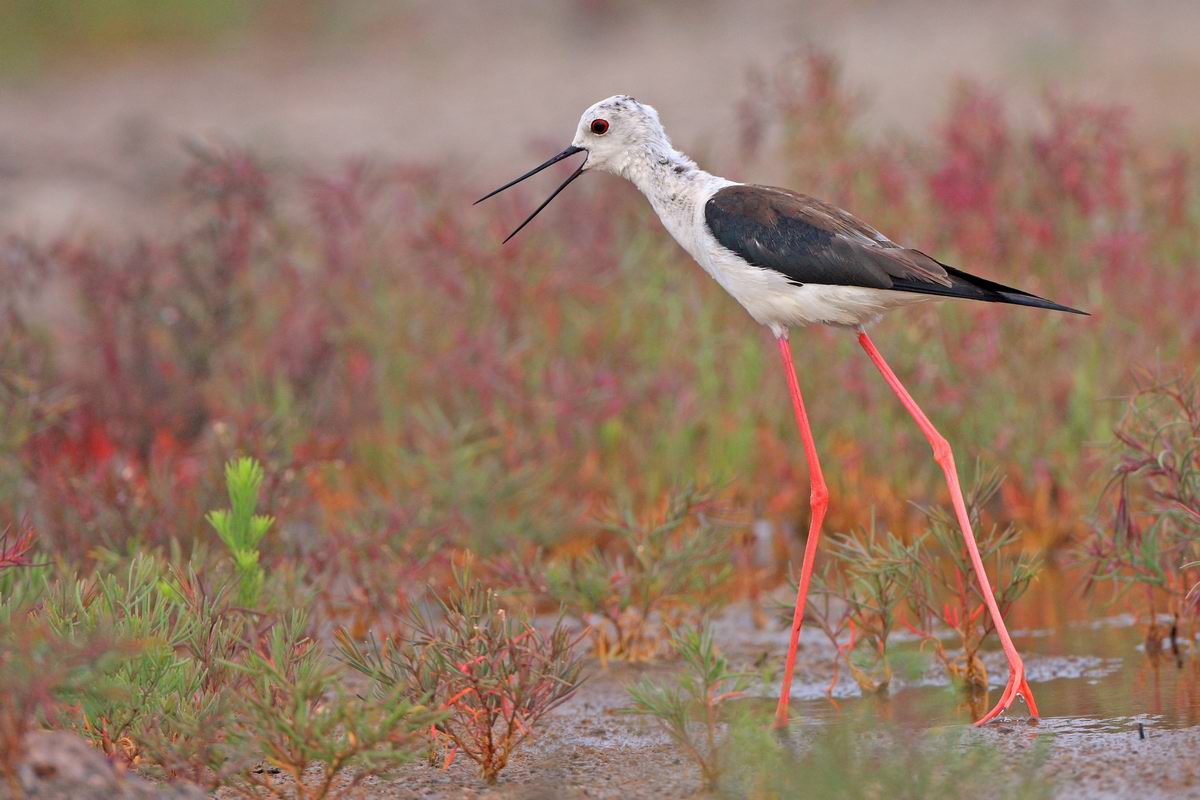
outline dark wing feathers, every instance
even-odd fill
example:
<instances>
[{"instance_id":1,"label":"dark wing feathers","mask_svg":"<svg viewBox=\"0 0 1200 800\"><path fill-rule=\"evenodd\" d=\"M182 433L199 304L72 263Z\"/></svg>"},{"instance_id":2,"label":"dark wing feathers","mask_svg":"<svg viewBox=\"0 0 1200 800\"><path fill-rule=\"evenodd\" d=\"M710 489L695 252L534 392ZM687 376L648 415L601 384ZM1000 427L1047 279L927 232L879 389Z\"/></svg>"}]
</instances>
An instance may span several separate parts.
<instances>
[{"instance_id":1,"label":"dark wing feathers","mask_svg":"<svg viewBox=\"0 0 1200 800\"><path fill-rule=\"evenodd\" d=\"M888 289L896 278L924 281L949 287L950 281L942 265L920 252L899 247L877 231L841 210L810 197L771 187L739 185L720 190L708 201L705 210L707 224L720 243L754 265L781 272L796 282L862 286Z\"/></svg>"},{"instance_id":2,"label":"dark wing feathers","mask_svg":"<svg viewBox=\"0 0 1200 800\"><path fill-rule=\"evenodd\" d=\"M774 187L735 185L719 190L706 202L705 213L706 224L719 243L753 265L779 272L798 284L822 284L866 287L1025 305L1082 313L1029 294L979 278L946 265L917 250L902 247L848 213L813 198Z\"/></svg>"}]
</instances>

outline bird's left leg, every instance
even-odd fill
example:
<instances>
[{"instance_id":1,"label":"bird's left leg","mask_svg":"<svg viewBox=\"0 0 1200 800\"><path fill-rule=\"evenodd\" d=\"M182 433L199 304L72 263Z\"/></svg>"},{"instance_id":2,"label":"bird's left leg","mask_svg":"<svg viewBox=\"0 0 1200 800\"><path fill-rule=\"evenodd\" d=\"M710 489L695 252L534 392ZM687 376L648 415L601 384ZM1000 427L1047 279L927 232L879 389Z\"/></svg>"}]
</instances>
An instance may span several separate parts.
<instances>
[{"instance_id":1,"label":"bird's left leg","mask_svg":"<svg viewBox=\"0 0 1200 800\"><path fill-rule=\"evenodd\" d=\"M1024 697L1032 717L1039 717L1035 701L1025 676L1023 662L1007 630L984 568L972 530L949 443L934 427L883 358L866 332L860 329L858 337L861 345L889 385L921 429L932 447L935 459L943 471L955 513L963 534L966 546L985 601L1010 666L1010 678L999 703L975 724L984 724L1007 710L1018 694Z\"/></svg>"},{"instance_id":2,"label":"bird's left leg","mask_svg":"<svg viewBox=\"0 0 1200 800\"><path fill-rule=\"evenodd\" d=\"M776 727L786 727L788 720L788 707L799 637L805 611L806 598L813 568L821 528L828 505L829 494L822 472L797 379L787 336L785 331L777 340L788 383L796 419L808 463L810 482L810 524L804 552L781 690L774 723Z\"/></svg>"}]
</instances>

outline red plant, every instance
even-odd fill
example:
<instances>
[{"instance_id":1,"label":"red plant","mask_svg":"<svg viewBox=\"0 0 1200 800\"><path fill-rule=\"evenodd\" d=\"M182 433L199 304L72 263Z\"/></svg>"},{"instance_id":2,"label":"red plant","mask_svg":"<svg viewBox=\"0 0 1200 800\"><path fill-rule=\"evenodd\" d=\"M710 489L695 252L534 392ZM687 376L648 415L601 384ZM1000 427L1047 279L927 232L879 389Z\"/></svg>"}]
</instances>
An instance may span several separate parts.
<instances>
[{"instance_id":1,"label":"red plant","mask_svg":"<svg viewBox=\"0 0 1200 800\"><path fill-rule=\"evenodd\" d=\"M1045 107L1050 117L1050 129L1042 134L1035 134L1032 140L1032 151L1041 168L1037 172L1050 180L1056 197L1069 198L1083 214L1090 215L1098 211L1117 212L1125 210L1129 203L1128 189L1130 146L1127 122L1128 113L1122 108L1067 101L1051 93L1046 99Z\"/></svg>"},{"instance_id":2,"label":"red plant","mask_svg":"<svg viewBox=\"0 0 1200 800\"><path fill-rule=\"evenodd\" d=\"M443 618L440 622L419 614L413 615L411 637L404 645L389 639L381 650L372 639L367 648L361 648L343 628L336 636L344 661L370 677L382 691L406 684L415 700L431 699L448 715L430 730L435 742L444 749L444 767L448 767L460 752L478 764L484 779L493 784L517 747L533 736L543 716L568 699L579 686L582 661L573 651L577 642L562 626L561 621L546 635L518 615L512 615L498 605L495 592L461 575L452 596L442 604Z\"/></svg>"},{"instance_id":3,"label":"red plant","mask_svg":"<svg viewBox=\"0 0 1200 800\"><path fill-rule=\"evenodd\" d=\"M1005 177L1010 137L1000 97L971 84L960 84L955 93L943 132L945 153L941 164L935 168L929 179L931 198L945 214L944 223L951 229L954 244L964 255L991 259L999 256L998 247L1005 238L998 217L1000 194L1006 190Z\"/></svg>"},{"instance_id":4,"label":"red plant","mask_svg":"<svg viewBox=\"0 0 1200 800\"><path fill-rule=\"evenodd\" d=\"M988 613L968 554L963 547L958 523L942 507L926 510L929 532L912 546L907 587L907 601L917 623L903 623L931 646L949 676L958 680L972 693L986 692L988 684L986 669L980 657L983 644L995 631L994 621ZM1012 551L1019 534L1015 527L981 526L982 511L998 493L1001 478L994 473L981 476L966 498L967 508L976 534L980 557L990 567L992 586L998 606L1003 614L1019 599L1041 567L1040 559ZM949 650L935 632L937 625L946 625L958 639L957 650Z\"/></svg>"},{"instance_id":5,"label":"red plant","mask_svg":"<svg viewBox=\"0 0 1200 800\"><path fill-rule=\"evenodd\" d=\"M35 542L35 529L30 525L26 523L21 526L22 530L16 534L16 539L12 540L13 531L11 525L5 527L0 536L0 569L28 566L33 563L29 555Z\"/></svg>"},{"instance_id":6,"label":"red plant","mask_svg":"<svg viewBox=\"0 0 1200 800\"><path fill-rule=\"evenodd\" d=\"M1170 636L1172 648L1179 658L1179 626L1188 623L1193 629L1200 610L1200 408L1200 391L1193 380L1153 381L1143 378L1143 385L1129 403L1126 415L1114 434L1120 447L1109 484L1112 513L1112 524L1097 529L1081 554L1088 566L1088 590L1106 581L1122 592L1137 586L1145 592L1148 654L1159 653L1163 639ZM1159 612L1171 615L1171 626L1160 626Z\"/></svg>"}]
</instances>

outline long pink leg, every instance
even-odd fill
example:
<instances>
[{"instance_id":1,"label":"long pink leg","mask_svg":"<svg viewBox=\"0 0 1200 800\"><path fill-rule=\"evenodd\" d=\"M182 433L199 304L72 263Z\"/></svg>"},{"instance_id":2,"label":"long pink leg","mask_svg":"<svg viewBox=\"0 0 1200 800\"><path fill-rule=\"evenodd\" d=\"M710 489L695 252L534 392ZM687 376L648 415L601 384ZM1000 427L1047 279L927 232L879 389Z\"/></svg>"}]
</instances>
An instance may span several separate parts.
<instances>
[{"instance_id":1,"label":"long pink leg","mask_svg":"<svg viewBox=\"0 0 1200 800\"><path fill-rule=\"evenodd\" d=\"M775 727L785 727L788 722L788 707L798 641L803 620L807 595L822 523L828 506L829 494L823 476L793 364L788 338L785 334L778 337L778 345L786 373L797 424L799 428L810 474L810 525L802 565L782 686L775 719Z\"/></svg>"},{"instance_id":2,"label":"long pink leg","mask_svg":"<svg viewBox=\"0 0 1200 800\"><path fill-rule=\"evenodd\" d=\"M966 546L984 596L985 603L992 618L1010 667L1010 678L998 704L975 724L981 725L995 718L1008 709L1018 693L1024 697L1032 717L1039 717L1035 701L1025 676L1023 662L1013 643L1007 630L984 568L970 523L957 474L952 452L948 442L936 429L885 361L865 331L860 330L858 338L861 345L893 391L919 426L932 447L935 459L944 473L957 519L962 530Z\"/></svg>"}]
</instances>

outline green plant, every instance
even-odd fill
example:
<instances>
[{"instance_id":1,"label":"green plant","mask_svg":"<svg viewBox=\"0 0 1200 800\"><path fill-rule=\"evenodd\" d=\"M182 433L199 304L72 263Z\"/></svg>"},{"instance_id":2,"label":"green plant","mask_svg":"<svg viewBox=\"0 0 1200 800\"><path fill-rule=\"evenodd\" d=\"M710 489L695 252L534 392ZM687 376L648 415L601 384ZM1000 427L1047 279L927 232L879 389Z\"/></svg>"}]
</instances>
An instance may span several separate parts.
<instances>
[{"instance_id":1,"label":"green plant","mask_svg":"<svg viewBox=\"0 0 1200 800\"><path fill-rule=\"evenodd\" d=\"M721 598L721 590L733 573L729 530L704 514L710 496L691 487L668 497L664 511L645 524L628 508L618 520L605 527L616 535L614 546L600 552L589 552L576 558L553 561L545 568L544 582L549 595L591 628L595 651L603 664L614 657L634 661L654 659L663 643L662 625L676 625L709 609Z\"/></svg>"},{"instance_id":2,"label":"green plant","mask_svg":"<svg viewBox=\"0 0 1200 800\"><path fill-rule=\"evenodd\" d=\"M103 676L111 688L103 694L84 694L77 698L80 725L84 733L108 754L134 761L138 756L135 731L172 698L198 691L203 675L183 653L185 645L196 633L198 621L186 614L180 602L159 587L165 569L161 560L151 555L139 555L130 560L121 574L102 571L84 580L59 579L50 586L41 612L57 634L68 639L86 639L100 634L137 645L136 653L112 664Z\"/></svg>"},{"instance_id":3,"label":"green plant","mask_svg":"<svg viewBox=\"0 0 1200 800\"><path fill-rule=\"evenodd\" d=\"M520 614L511 614L498 604L496 593L461 572L450 595L441 601L441 621L415 611L411 616L408 642L387 639L381 647L373 637L363 646L353 640L343 628L336 636L343 661L370 678L377 693L405 692L411 698L427 699L445 715L434 727L436 742L444 747L447 766L461 752L479 765L483 779L493 784L515 750L535 733L543 716L570 698L581 683L582 660L574 653L576 642L560 621L545 635Z\"/></svg>"},{"instance_id":4,"label":"green plant","mask_svg":"<svg viewBox=\"0 0 1200 800\"><path fill-rule=\"evenodd\" d=\"M237 697L252 677L233 665L245 661L247 650L262 640L276 623L275 617L248 613L231 605L232 586L226 581L210 589L197 565L205 561L200 555L185 567L171 566L158 583L159 591L179 604L180 613L194 623L178 648L198 675L196 687L191 693L168 696L133 734L143 770L170 779L183 779L214 790L244 766L248 754L229 737L242 705Z\"/></svg>"},{"instance_id":5,"label":"green plant","mask_svg":"<svg viewBox=\"0 0 1200 800\"><path fill-rule=\"evenodd\" d=\"M681 748L696 762L707 785L711 788L717 784L727 764L727 756L721 736L724 706L730 701L742 695L750 682L749 674L732 671L726 658L718 653L709 628L689 627L673 632L671 641L673 649L685 662L685 671L676 686L666 687L646 679L627 688L632 704L623 712L652 717Z\"/></svg>"},{"instance_id":6,"label":"green plant","mask_svg":"<svg viewBox=\"0 0 1200 800\"><path fill-rule=\"evenodd\" d=\"M256 514L259 494L264 478L262 466L253 458L243 457L226 464L225 475L231 509L210 511L206 518L228 548L239 583L238 602L245 607L254 609L261 593L266 573L260 564L259 544L275 520L271 516Z\"/></svg>"},{"instance_id":7,"label":"green plant","mask_svg":"<svg viewBox=\"0 0 1200 800\"><path fill-rule=\"evenodd\" d=\"M833 649L831 679L826 688L826 695L831 697L840 677L842 658L848 658L847 654L857 643L853 634L843 643L843 635L850 631L851 613L849 605L840 599L835 587L843 578L838 569L837 561L825 559L818 563L813 572L812 594L805 611L805 621L811 621L823 633ZM778 607L783 625L790 624L794 606L781 603ZM789 576L793 588L796 584L794 574Z\"/></svg>"},{"instance_id":8,"label":"green plant","mask_svg":"<svg viewBox=\"0 0 1200 800\"><path fill-rule=\"evenodd\" d=\"M342 692L337 670L306 633L307 617L299 611L283 616L248 610L233 602L236 580L210 586L201 573L203 558L185 566L169 567L160 557L141 555L99 570L87 580L52 580L38 608L38 617L59 642L113 641L126 646L94 664L85 683L55 678L62 708L70 708L82 732L109 755L163 777L184 779L212 788L229 784L249 795L299 793L300 797L325 797L348 768L355 774L344 782L348 787L408 760L422 743L421 731L437 718L398 694L367 703ZM265 776L248 771L249 764L263 756L297 781L295 789L281 789ZM304 772L320 763L323 775L314 787L303 783ZM264 599L280 593L274 573L259 590ZM73 664L70 647L66 651L64 664Z\"/></svg>"},{"instance_id":9,"label":"green plant","mask_svg":"<svg viewBox=\"0 0 1200 800\"><path fill-rule=\"evenodd\" d=\"M904 602L913 572L912 565L920 561L920 543L907 545L890 532L880 536L873 524L858 535L833 536L826 551L834 566L815 573L814 591L819 595L833 596L843 604L850 635L849 643L836 645L844 656L855 680L863 692L886 692L892 678L892 665L889 659L888 640L897 622L897 610ZM868 652L864 657L856 647L860 642L866 644ZM831 628L825 635L830 636L833 629L823 616L822 628Z\"/></svg>"},{"instance_id":10,"label":"green plant","mask_svg":"<svg viewBox=\"0 0 1200 800\"><path fill-rule=\"evenodd\" d=\"M664 686L646 679L628 688L633 705L622 712L651 716L699 767L703 781L719 797L771 800L802 797L859 800L884 797L907 798L971 798L980 793L1023 800L1053 797L1053 785L1038 772L1049 750L1046 740L1015 758L980 740L972 730L963 728L940 732L920 732L881 722L874 713L841 715L819 725L794 729L783 735L772 728L770 708L749 702L731 703L750 685L749 674L732 671L726 659L718 654L709 631L692 628L675 633L673 644L688 666L676 686Z\"/></svg>"},{"instance_id":11,"label":"green plant","mask_svg":"<svg viewBox=\"0 0 1200 800\"><path fill-rule=\"evenodd\" d=\"M163 559L152 555L136 555L126 563L118 562L82 580L58 577L49 584L38 612L58 634L69 641L102 635L129 646L123 658L108 660L98 675L106 690L68 698L77 710L77 722L82 732L107 754L131 764L145 764L170 777L184 777L208 785L224 776L232 753L225 740L238 710L231 697L246 681L230 664L244 660L248 649L271 628L275 620L230 607L228 587L209 591L193 566L169 568Z\"/></svg>"},{"instance_id":12,"label":"green plant","mask_svg":"<svg viewBox=\"0 0 1200 800\"><path fill-rule=\"evenodd\" d=\"M955 518L942 506L924 509L928 531L913 543L909 565L907 604L917 620L912 628L930 645L949 676L971 691L987 690L987 673L979 653L985 641L994 631L994 622L988 613L969 557L962 544L962 533ZM1021 536L1014 526L981 525L982 511L998 492L1003 479L996 473L981 475L967 494L965 500L981 558L988 569L992 589L1001 612L1005 613L1025 591L1042 566L1040 558L1023 552L1013 555L1012 548ZM948 626L957 640L957 647L950 651L934 632L939 623Z\"/></svg>"},{"instance_id":13,"label":"green plant","mask_svg":"<svg viewBox=\"0 0 1200 800\"><path fill-rule=\"evenodd\" d=\"M11 537L12 529L7 527L0 537L0 621L9 621L23 616L31 611L41 600L47 590L53 571L49 564L33 562L32 550L36 535L33 527L27 527L13 541Z\"/></svg>"},{"instance_id":14,"label":"green plant","mask_svg":"<svg viewBox=\"0 0 1200 800\"><path fill-rule=\"evenodd\" d=\"M407 699L404 686L390 687L367 701L346 693L334 663L329 662L314 641L303 635L308 623L303 612L295 611L274 627L264 643L233 666L250 679L238 696L243 711L238 723L238 743L263 757L291 778L290 785L281 785L265 771L243 770L234 785L247 796L297 797L309 800L345 795L366 778L385 774L417 756L423 741L422 733L441 716ZM319 776L313 781L312 768L319 766Z\"/></svg>"},{"instance_id":15,"label":"green plant","mask_svg":"<svg viewBox=\"0 0 1200 800\"><path fill-rule=\"evenodd\" d=\"M1014 753L981 739L976 732L965 728L940 731L919 731L883 722L873 715L862 719L849 714L783 738L769 728L770 716L745 709L731 717L725 743L728 767L719 777L716 794L721 797L766 800L816 799L823 800L856 800L945 798L967 800L982 796L1019 800L1048 800L1056 794L1054 782L1041 769L1050 754L1050 737L1044 736L1023 752Z\"/></svg>"},{"instance_id":16,"label":"green plant","mask_svg":"<svg viewBox=\"0 0 1200 800\"><path fill-rule=\"evenodd\" d=\"M36 727L60 724L70 716L68 709L70 703L103 696L109 689L104 675L112 663L126 657L132 648L127 644L116 644L100 631L81 636L63 636L43 619L21 610L10 613L0 620L0 774L8 783L14 797L23 796L17 785L16 765L24 751L26 734Z\"/></svg>"},{"instance_id":17,"label":"green plant","mask_svg":"<svg viewBox=\"0 0 1200 800\"><path fill-rule=\"evenodd\" d=\"M252 757L231 730L242 708L229 686L221 686L212 690L197 692L190 696L166 697L157 710L135 733L139 769L150 775L172 781L181 780L213 790L227 783Z\"/></svg>"}]
</instances>

